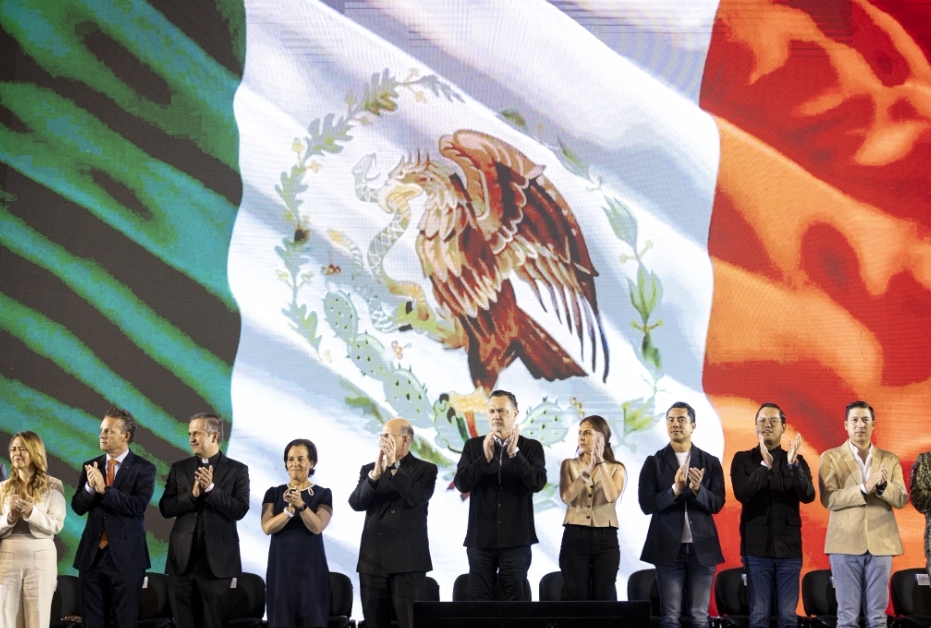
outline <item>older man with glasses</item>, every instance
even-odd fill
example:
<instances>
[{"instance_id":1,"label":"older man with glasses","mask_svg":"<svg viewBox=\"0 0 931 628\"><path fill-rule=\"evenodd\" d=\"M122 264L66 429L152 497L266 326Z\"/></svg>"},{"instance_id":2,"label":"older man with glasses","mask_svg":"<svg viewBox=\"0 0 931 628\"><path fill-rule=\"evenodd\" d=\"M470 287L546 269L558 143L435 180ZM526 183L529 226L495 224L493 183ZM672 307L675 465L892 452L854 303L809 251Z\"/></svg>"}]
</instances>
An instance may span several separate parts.
<instances>
[{"instance_id":1,"label":"older man with glasses","mask_svg":"<svg viewBox=\"0 0 931 628\"><path fill-rule=\"evenodd\" d=\"M798 454L802 441L801 433L790 439L788 452L780 446L786 427L785 414L775 403L764 403L756 413L755 432L760 444L752 449L735 453L731 467L731 478L735 496L742 505L740 524L740 545L742 561L746 571L751 628L769 628L772 611L776 611L779 628L796 628L798 621L796 614L799 592L799 580L802 563L802 545L800 503L811 503L816 496L808 463ZM776 609L770 609L773 598L777 604Z\"/></svg>"}]
</instances>

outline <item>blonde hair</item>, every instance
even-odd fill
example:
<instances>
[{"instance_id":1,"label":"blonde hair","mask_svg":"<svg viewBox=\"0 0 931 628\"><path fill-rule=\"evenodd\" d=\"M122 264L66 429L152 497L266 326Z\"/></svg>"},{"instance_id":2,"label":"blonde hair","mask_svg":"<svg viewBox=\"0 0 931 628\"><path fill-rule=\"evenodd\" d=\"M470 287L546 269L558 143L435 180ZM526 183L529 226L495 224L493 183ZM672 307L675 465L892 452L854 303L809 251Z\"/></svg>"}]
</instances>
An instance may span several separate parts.
<instances>
[{"instance_id":1,"label":"blonde hair","mask_svg":"<svg viewBox=\"0 0 931 628\"><path fill-rule=\"evenodd\" d=\"M25 493L37 502L41 499L41 496L49 490L49 477L47 471L47 462L44 444L38 435L30 431L22 431L13 435L9 444L8 451L12 448L13 442L18 438L22 439L24 445L30 456L34 472L28 486L26 486L15 469L11 469L11 474L9 479L3 483L0 489L0 503L4 502L11 494L20 494Z\"/></svg>"}]
</instances>

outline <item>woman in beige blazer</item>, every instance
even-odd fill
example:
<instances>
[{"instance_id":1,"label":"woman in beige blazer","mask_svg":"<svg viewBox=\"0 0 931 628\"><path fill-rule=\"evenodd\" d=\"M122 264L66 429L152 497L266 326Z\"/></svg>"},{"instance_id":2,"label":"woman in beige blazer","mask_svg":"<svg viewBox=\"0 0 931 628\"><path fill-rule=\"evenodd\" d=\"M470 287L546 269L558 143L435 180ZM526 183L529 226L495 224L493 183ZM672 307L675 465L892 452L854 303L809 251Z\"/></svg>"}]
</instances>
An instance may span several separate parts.
<instances>
[{"instance_id":1,"label":"woman in beige blazer","mask_svg":"<svg viewBox=\"0 0 931 628\"><path fill-rule=\"evenodd\" d=\"M616 506L622 495L626 482L626 469L614 456L610 443L611 431L605 419L593 414L583 419L580 426L578 441L578 456L562 462L560 476L560 497L567 506L559 562L565 584L565 598L569 600L617 600L615 586L620 557L617 533L618 524Z\"/></svg>"},{"instance_id":2,"label":"woman in beige blazer","mask_svg":"<svg viewBox=\"0 0 931 628\"><path fill-rule=\"evenodd\" d=\"M51 603L57 577L57 554L52 537L62 530L66 509L62 483L47 474L47 463L44 445L40 437L31 431L23 431L14 435L10 443L11 477L0 484L0 578L0 626L7 628L46 628L50 622Z\"/></svg>"}]
</instances>

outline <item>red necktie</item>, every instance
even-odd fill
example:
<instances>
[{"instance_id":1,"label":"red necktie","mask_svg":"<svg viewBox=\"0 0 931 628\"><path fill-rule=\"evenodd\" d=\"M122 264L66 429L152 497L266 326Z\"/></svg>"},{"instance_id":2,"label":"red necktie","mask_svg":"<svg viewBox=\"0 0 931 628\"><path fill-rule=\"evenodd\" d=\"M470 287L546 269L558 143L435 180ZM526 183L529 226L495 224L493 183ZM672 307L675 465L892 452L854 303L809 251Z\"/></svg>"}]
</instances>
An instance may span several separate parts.
<instances>
[{"instance_id":1,"label":"red necktie","mask_svg":"<svg viewBox=\"0 0 931 628\"><path fill-rule=\"evenodd\" d=\"M117 463L117 459L108 459L108 467L106 481L107 486L112 486L115 474L115 467ZM106 531L104 531L100 539L98 547L101 549L107 547L108 543Z\"/></svg>"}]
</instances>

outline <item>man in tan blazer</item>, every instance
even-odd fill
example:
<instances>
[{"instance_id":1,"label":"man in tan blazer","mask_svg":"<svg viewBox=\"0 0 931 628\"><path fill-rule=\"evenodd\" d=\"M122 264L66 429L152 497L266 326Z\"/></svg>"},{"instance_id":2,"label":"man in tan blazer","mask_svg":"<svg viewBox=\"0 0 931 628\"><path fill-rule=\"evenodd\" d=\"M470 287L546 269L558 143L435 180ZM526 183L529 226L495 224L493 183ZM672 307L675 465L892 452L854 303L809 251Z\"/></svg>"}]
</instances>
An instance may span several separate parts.
<instances>
[{"instance_id":1,"label":"man in tan blazer","mask_svg":"<svg viewBox=\"0 0 931 628\"><path fill-rule=\"evenodd\" d=\"M821 457L819 476L821 502L830 512L824 552L829 555L838 607L837 628L853 628L857 626L862 602L868 628L884 628L886 624L885 610L888 604L888 586L893 556L903 554L903 549L892 507L901 508L907 503L908 497L899 460L896 455L873 446L871 440L875 419L873 408L863 401L855 401L847 406L845 422L849 440L839 447L824 452Z\"/></svg>"}]
</instances>

